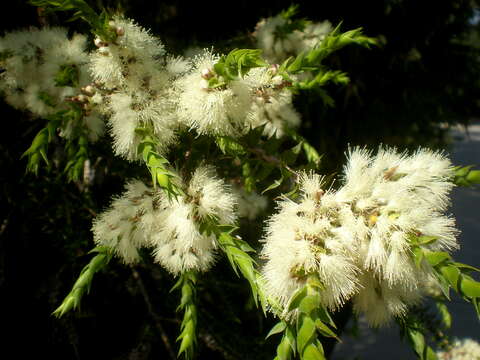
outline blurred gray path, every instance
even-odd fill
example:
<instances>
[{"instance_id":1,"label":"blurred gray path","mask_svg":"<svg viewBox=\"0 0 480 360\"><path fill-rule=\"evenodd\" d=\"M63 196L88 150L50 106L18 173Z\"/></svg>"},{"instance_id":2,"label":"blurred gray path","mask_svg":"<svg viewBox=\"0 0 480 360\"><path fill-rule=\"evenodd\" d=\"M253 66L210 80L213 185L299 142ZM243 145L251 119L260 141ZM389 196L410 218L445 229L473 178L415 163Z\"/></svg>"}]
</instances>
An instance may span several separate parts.
<instances>
[{"instance_id":1,"label":"blurred gray path","mask_svg":"<svg viewBox=\"0 0 480 360\"><path fill-rule=\"evenodd\" d=\"M365 323L359 322L360 338L356 340L350 336L342 336L343 342L337 345L332 360L412 360L417 359L407 345L400 340L397 328L393 324L391 328L382 329L376 332L368 328ZM451 211L456 218L457 226L461 231L459 239L462 248L453 254L455 260L461 262L480 267L480 187L474 188L455 188L452 195L453 204ZM450 156L452 161L456 165L476 165L476 169L480 169L480 122L476 121L468 129L456 128L451 133L454 143ZM472 306L460 299L453 297L452 302L448 305L452 314L453 322L451 332L452 337L463 338L467 337L472 338L480 342L480 323Z\"/></svg>"}]
</instances>

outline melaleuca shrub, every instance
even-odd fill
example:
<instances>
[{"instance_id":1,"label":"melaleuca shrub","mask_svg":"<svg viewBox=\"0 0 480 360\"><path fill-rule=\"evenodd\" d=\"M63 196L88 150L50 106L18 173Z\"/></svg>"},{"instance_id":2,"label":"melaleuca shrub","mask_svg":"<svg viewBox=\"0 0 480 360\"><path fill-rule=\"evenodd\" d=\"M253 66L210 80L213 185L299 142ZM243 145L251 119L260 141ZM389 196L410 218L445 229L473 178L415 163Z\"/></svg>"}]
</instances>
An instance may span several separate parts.
<instances>
[{"instance_id":1,"label":"melaleuca shrub","mask_svg":"<svg viewBox=\"0 0 480 360\"><path fill-rule=\"evenodd\" d=\"M107 152L93 153L93 144L100 141L111 147L112 154L138 170L134 179L125 176L125 191L112 199L109 205L92 219L92 241L96 255L81 273L73 288L54 313L60 316L78 307L94 276L114 258L133 268L146 261L146 257L176 280L182 295L178 309L182 313L179 355L191 358L195 353L199 331L198 282L207 277L217 262L226 257L234 272L247 280L257 310L280 320L271 333L282 333L276 358L322 359L327 356L322 344L323 337L337 337L342 329L336 329L335 318L341 311L364 319L374 328L396 321L412 342L414 350L422 359L435 354L425 341L415 310L427 296L443 304L451 287L479 311L480 285L468 274L478 269L454 261L449 253L459 247L455 220L448 212L453 185L479 183L479 173L468 168L455 168L444 153L419 147L413 154L382 145L372 150L360 147L345 149L347 158L342 174L325 174L322 170L322 156L299 132L303 114L295 106L295 98L314 94L320 101L332 104L326 86L343 86L350 80L343 71L330 69L324 64L329 55L346 46L372 46L378 43L358 29L343 32L328 21L317 23L295 18L294 7L258 23L253 34L258 49L236 49L224 54L211 47L189 57L171 53L157 36L122 14L97 13L82 1L36 0L32 2L51 11L77 10L77 16L87 21L95 37L78 34L69 35L66 28L50 27L11 32L0 39L1 89L5 102L46 124L27 149L28 169L39 173L42 163L62 162L48 149L54 138L64 148L66 181L82 182L95 176L90 167L94 158L113 156ZM242 239L242 228L256 228L261 228L254 239Z\"/></svg>"}]
</instances>

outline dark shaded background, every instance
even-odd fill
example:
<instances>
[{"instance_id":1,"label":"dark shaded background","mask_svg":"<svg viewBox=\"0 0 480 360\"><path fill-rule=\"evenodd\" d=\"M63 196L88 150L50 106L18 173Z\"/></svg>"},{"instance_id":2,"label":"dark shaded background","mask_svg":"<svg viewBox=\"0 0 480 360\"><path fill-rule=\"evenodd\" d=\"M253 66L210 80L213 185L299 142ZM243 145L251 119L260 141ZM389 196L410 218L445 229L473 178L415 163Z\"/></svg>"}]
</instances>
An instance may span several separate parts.
<instances>
[{"instance_id":1,"label":"dark shaded background","mask_svg":"<svg viewBox=\"0 0 480 360\"><path fill-rule=\"evenodd\" d=\"M113 260L106 271L95 277L90 295L84 298L81 310L58 321L50 315L71 287L81 269L92 257L86 253L93 247L90 231L92 216L107 206L112 195L120 193L125 179L137 173L138 169L113 158L107 142L95 144L91 157L101 157L95 184L86 193L76 183L66 183L60 167L40 172L38 177L25 173L26 160L19 158L44 124L1 103L0 160L0 199L2 207L0 225L0 325L5 334L0 342L0 356L12 351L20 359L32 356L58 359L168 359L158 328L159 323L174 347L180 319L175 313L179 293L168 294L175 280L148 260L133 270ZM383 46L369 50L353 46L342 50L328 60L330 67L349 72L352 82L346 87L334 86L327 88L336 101L336 108L327 108L312 94L302 94L295 103L303 115L303 133L324 155L324 172L337 171L341 165L347 144L393 144L405 149L423 145L444 148L447 124L464 123L479 115L480 85L478 27L475 22L478 6L476 1L336 1L331 2L300 1L300 15L315 21L329 19L334 25L342 21L345 30L362 26L367 35L381 37ZM126 14L161 38L169 51L180 54L188 46L214 46L220 51L238 47L252 47L250 34L259 18L274 15L291 4L287 1L265 2L244 0L228 3L177 1L124 1L103 1L104 6L124 9ZM235 277L225 260L219 260L215 268L201 279L199 284L200 318L199 359L271 359L277 339L264 341L264 337L273 323L272 319L265 319L253 309L246 284ZM0 27L5 31L39 25L36 9L21 1L10 1L0 12ZM258 226L252 226L244 236L255 245L259 235ZM47 18L51 24L66 24L67 14L58 14ZM76 31L88 31L81 22L70 24ZM100 6L102 1L87 1L93 6ZM138 271L141 281L132 275ZM154 306L149 312L148 301Z\"/></svg>"}]
</instances>

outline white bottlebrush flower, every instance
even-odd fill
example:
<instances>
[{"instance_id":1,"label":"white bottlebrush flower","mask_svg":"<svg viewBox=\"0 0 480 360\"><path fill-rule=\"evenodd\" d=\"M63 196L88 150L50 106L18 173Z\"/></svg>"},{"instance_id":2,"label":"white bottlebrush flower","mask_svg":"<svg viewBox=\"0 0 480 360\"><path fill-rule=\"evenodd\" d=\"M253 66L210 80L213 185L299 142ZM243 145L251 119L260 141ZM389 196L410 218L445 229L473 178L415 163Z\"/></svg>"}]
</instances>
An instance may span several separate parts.
<instances>
[{"instance_id":1,"label":"white bottlebrush flower","mask_svg":"<svg viewBox=\"0 0 480 360\"><path fill-rule=\"evenodd\" d=\"M342 201L350 203L354 215L368 229L355 232L355 263L363 271L362 290L354 298L354 307L357 312L363 312L370 323L375 326L382 325L395 316L402 316L408 306L415 303L424 294L426 281L431 278L432 270L429 265L416 266L413 260L411 239L417 236L432 236L436 238L434 242L421 246L430 250L450 250L458 247L455 237L457 233L453 219L443 214L448 204L448 195L453 185L450 180L453 173L450 161L440 153L422 149L410 156L405 153L399 153L394 149L381 148L376 155L361 149L355 149L350 152L348 161L345 167L344 186L337 191Z\"/></svg>"},{"instance_id":2,"label":"white bottlebrush flower","mask_svg":"<svg viewBox=\"0 0 480 360\"><path fill-rule=\"evenodd\" d=\"M200 134L227 135L235 136L242 132L245 127L245 119L251 104L250 88L242 81L232 81L225 85L217 88L209 88L207 78L206 71L212 73L212 76L216 76L213 72L213 65L219 60L218 56L213 54L209 51L205 51L203 54L196 56L192 59L192 70L177 80L174 84L178 90L178 112L180 119L186 126L196 129Z\"/></svg>"},{"instance_id":3,"label":"white bottlebrush flower","mask_svg":"<svg viewBox=\"0 0 480 360\"><path fill-rule=\"evenodd\" d=\"M410 306L418 303L436 281L432 267L425 260L417 267L413 255L413 245L433 251L448 251L457 247L454 220L444 214L449 202L448 195L453 185L451 181L453 169L449 160L440 153L422 149L411 155L399 153L394 149L381 148L376 155L366 150L358 149L351 150L344 172L344 184L336 191L322 189L321 178L317 175L300 176L301 194L299 203L284 199L279 206L279 212L270 218L262 254L267 259L263 272L268 294L279 301L280 305L286 306L293 292L304 284L305 275L315 272L325 287L322 293L322 303L333 310L348 300L352 300L355 312L363 314L372 326L382 326L393 318L404 316ZM419 236L434 237L433 242L415 245L415 239Z\"/></svg>"},{"instance_id":4,"label":"white bottlebrush flower","mask_svg":"<svg viewBox=\"0 0 480 360\"><path fill-rule=\"evenodd\" d=\"M456 339L449 349L442 351L438 351L436 354L439 360L480 360L480 344L476 341L469 338L461 340Z\"/></svg>"},{"instance_id":5,"label":"white bottlebrush flower","mask_svg":"<svg viewBox=\"0 0 480 360\"><path fill-rule=\"evenodd\" d=\"M81 89L92 82L88 69L90 59L86 51L86 37L78 34L68 37L66 28L47 28L9 33L0 39L0 49L6 56L1 65L5 69L0 84L0 88L4 91L6 100L19 109L30 111L34 117L43 117L70 108L69 103L74 97L82 102L86 136L92 141L95 141L103 133L104 123L100 115L94 116L95 111L88 105L90 101L85 95L81 94ZM73 129L79 127L78 123L64 121L59 132L60 136L68 138L74 133ZM70 79L64 76L67 69L74 76ZM72 80L71 83L65 83L59 80Z\"/></svg>"},{"instance_id":6,"label":"white bottlebrush flower","mask_svg":"<svg viewBox=\"0 0 480 360\"><path fill-rule=\"evenodd\" d=\"M122 156L130 160L136 159L137 152L137 148L139 144L139 140L135 130L139 125L138 115L132 108L132 98L125 94L114 94L110 96L110 106L114 111L109 121L110 128L114 139L114 144L113 144L116 155Z\"/></svg>"},{"instance_id":7,"label":"white bottlebrush flower","mask_svg":"<svg viewBox=\"0 0 480 360\"><path fill-rule=\"evenodd\" d=\"M322 41L323 41L328 34L333 30L332 25L328 20L317 23L310 22L306 25L302 33L302 44L305 49L311 49L318 45Z\"/></svg>"},{"instance_id":8,"label":"white bottlebrush flower","mask_svg":"<svg viewBox=\"0 0 480 360\"><path fill-rule=\"evenodd\" d=\"M60 28L45 28L40 30L33 28L29 30L7 33L0 41L0 51L6 55L2 63L5 73L3 74L5 90L24 90L28 87L36 87L39 91L48 94L54 102L62 102L61 93L64 87L56 86L54 80L62 65L68 65L79 66L88 60L85 50L85 38L81 35L76 34L69 40L66 29ZM36 114L37 106L33 105L29 110ZM35 102L30 98L29 103ZM40 116L46 115L43 112Z\"/></svg>"},{"instance_id":9,"label":"white bottlebrush flower","mask_svg":"<svg viewBox=\"0 0 480 360\"><path fill-rule=\"evenodd\" d=\"M137 149L140 139L134 130L139 127L146 127L152 129L158 141L156 151L161 154L165 153L176 138L175 132L179 126L176 111L176 94L172 89L171 85L174 79L187 71L187 64L182 58L165 57L165 51L161 42L147 31L130 20L116 15L111 22L117 33L117 38L114 42L106 43L101 39L96 39L96 45L100 47L91 57L90 72L103 91L102 104L102 112L108 116L110 127L114 141L115 153L129 160L138 160ZM101 48L108 48L108 52L101 53Z\"/></svg>"},{"instance_id":10,"label":"white bottlebrush flower","mask_svg":"<svg viewBox=\"0 0 480 360\"><path fill-rule=\"evenodd\" d=\"M340 232L332 231L341 226L338 222L339 209L344 205L335 201L335 193L331 191L326 192L322 188L322 180L320 176L312 174L308 175L304 174L300 179L302 196L298 203L287 199L282 200L279 204L279 212L271 217L268 224L262 256L267 260L262 271L268 295L276 300L285 308L294 292L305 284L306 277L310 274L316 274L325 288L322 294L322 301L324 305L332 309L337 309L354 294L358 291L357 269L348 253L348 245L344 244L344 237Z\"/></svg>"},{"instance_id":11,"label":"white bottlebrush flower","mask_svg":"<svg viewBox=\"0 0 480 360\"><path fill-rule=\"evenodd\" d=\"M280 137L284 134L286 129L293 129L299 126L300 122L300 117L294 108L292 102L292 92L286 88L286 83L281 76L277 75L274 67L269 68L265 67L252 68L245 76L244 81L251 88L252 98L253 98L252 105L247 115L247 128L255 128L261 126L265 126L264 131L265 135Z\"/></svg>"},{"instance_id":12,"label":"white bottlebrush flower","mask_svg":"<svg viewBox=\"0 0 480 360\"><path fill-rule=\"evenodd\" d=\"M219 224L233 224L237 218L234 210L237 200L231 189L223 180L218 178L213 167L202 165L195 170L189 183L187 194L197 206L197 213L203 220L209 217L218 219Z\"/></svg>"},{"instance_id":13,"label":"white bottlebrush flower","mask_svg":"<svg viewBox=\"0 0 480 360\"><path fill-rule=\"evenodd\" d=\"M154 249L155 260L175 275L189 270L206 271L211 267L215 259L216 239L213 234L209 235L200 231L201 223L211 221L221 224L233 224L236 219L235 210L236 198L224 181L216 176L213 167L202 165L195 170L188 184L184 185L185 195L179 195L174 199L169 199L163 194L159 195L159 208L163 209L163 220L156 233L151 236L151 245Z\"/></svg>"},{"instance_id":14,"label":"white bottlebrush flower","mask_svg":"<svg viewBox=\"0 0 480 360\"><path fill-rule=\"evenodd\" d=\"M195 218L195 206L191 203L185 202L183 198L170 201L164 198L160 206L164 208L164 219L162 225L152 237L152 244L154 247L154 253L155 261L159 263L172 273L177 275L189 270L205 271L213 264L214 260L215 240L214 236L210 236L200 233L198 222Z\"/></svg>"},{"instance_id":15,"label":"white bottlebrush flower","mask_svg":"<svg viewBox=\"0 0 480 360\"><path fill-rule=\"evenodd\" d=\"M162 71L163 66L161 60L165 54L164 46L159 39L151 35L148 31L136 24L132 20L119 16L115 16L112 21L115 23L116 28L121 28L122 30L116 40L111 43L105 43L100 39L96 42L100 47L91 56L91 72L94 79L100 82L108 88L128 88L134 92L143 85L146 79L154 77L157 72Z\"/></svg>"},{"instance_id":16,"label":"white bottlebrush flower","mask_svg":"<svg viewBox=\"0 0 480 360\"><path fill-rule=\"evenodd\" d=\"M422 293L417 290L408 289L397 285L393 286L389 286L387 282L378 280L373 272L364 272L360 277L360 289L353 299L354 311L359 314L363 314L370 325L374 327L379 327L385 325L394 317L403 317L406 313L409 305L417 304L421 299Z\"/></svg>"},{"instance_id":17,"label":"white bottlebrush flower","mask_svg":"<svg viewBox=\"0 0 480 360\"><path fill-rule=\"evenodd\" d=\"M139 181L132 181L126 185L126 191L122 196L115 199L108 210L97 216L93 224L92 230L94 234L94 240L96 244L109 247L126 263L133 263L139 260L138 249L149 245L148 239L157 221L154 216L156 205L152 190Z\"/></svg>"}]
</instances>

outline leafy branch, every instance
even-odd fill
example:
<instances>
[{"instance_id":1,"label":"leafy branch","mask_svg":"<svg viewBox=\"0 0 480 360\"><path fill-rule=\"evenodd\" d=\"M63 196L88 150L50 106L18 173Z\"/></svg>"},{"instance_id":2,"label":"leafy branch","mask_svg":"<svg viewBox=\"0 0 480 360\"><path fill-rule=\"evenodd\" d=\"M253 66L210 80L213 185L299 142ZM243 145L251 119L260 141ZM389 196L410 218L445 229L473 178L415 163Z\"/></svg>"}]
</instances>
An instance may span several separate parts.
<instances>
[{"instance_id":1,"label":"leafy branch","mask_svg":"<svg viewBox=\"0 0 480 360\"><path fill-rule=\"evenodd\" d=\"M104 11L99 15L83 0L29 0L29 3L35 6L44 8L45 12L70 11L75 11L70 21L74 21L78 19L81 19L88 23L91 27L93 32L105 41L114 41L117 36L114 30L109 27L109 15Z\"/></svg>"},{"instance_id":2,"label":"leafy branch","mask_svg":"<svg viewBox=\"0 0 480 360\"><path fill-rule=\"evenodd\" d=\"M454 172L453 183L459 186L463 186L467 187L476 185L480 185L480 170L472 170L473 165L469 165L464 167L458 166L454 168L455 174Z\"/></svg>"},{"instance_id":3,"label":"leafy branch","mask_svg":"<svg viewBox=\"0 0 480 360\"><path fill-rule=\"evenodd\" d=\"M451 287L455 291L467 301L472 303L476 311L477 315L480 320L480 283L468 274L472 272L480 272L480 269L474 267L469 265L453 261L452 257L447 252L439 251L432 251L417 245L412 248L415 262L419 267L425 262L432 267L439 282L442 292L447 299L450 299L449 291Z\"/></svg>"},{"instance_id":4,"label":"leafy branch","mask_svg":"<svg viewBox=\"0 0 480 360\"><path fill-rule=\"evenodd\" d=\"M283 360L291 359L291 354L298 353L300 358L306 360L320 360L325 359L325 354L319 336L338 338L334 331L336 327L328 312L321 304L321 292L324 288L317 276L311 273L307 278L306 284L295 292L290 300L286 313L295 318L295 329L287 322L283 320L279 323L270 331L269 336L275 333L283 332L283 337L277 349L277 355L276 359Z\"/></svg>"},{"instance_id":5,"label":"leafy branch","mask_svg":"<svg viewBox=\"0 0 480 360\"><path fill-rule=\"evenodd\" d=\"M328 70L322 65L322 61L334 52L348 45L355 44L368 48L373 45L379 44L376 39L363 35L362 29L359 28L342 33L340 31L340 23L336 28L325 37L317 46L310 50L301 53L294 58L290 57L280 66L279 71L284 77L292 83L293 88L300 90L318 90L328 83L341 84L347 84L349 80L347 73L336 70ZM310 71L314 76L301 81L297 81L290 75L295 75Z\"/></svg>"},{"instance_id":6,"label":"leafy branch","mask_svg":"<svg viewBox=\"0 0 480 360\"><path fill-rule=\"evenodd\" d=\"M264 312L266 312L267 306L267 299L263 291L261 284L261 275L255 267L256 261L248 254L256 252L247 242L232 234L237 228L232 225L220 225L213 219L205 219L201 224L200 231L210 235L215 235L217 239L220 248L226 255L232 268L237 276L241 274L249 283L254 301L257 307L259 301Z\"/></svg>"},{"instance_id":7,"label":"leafy branch","mask_svg":"<svg viewBox=\"0 0 480 360\"><path fill-rule=\"evenodd\" d=\"M245 75L251 68L267 66L267 64L261 57L262 50L258 49L235 49L230 51L228 55L222 56L214 66L214 70L217 75L222 77L227 81L235 80Z\"/></svg>"},{"instance_id":8,"label":"leafy branch","mask_svg":"<svg viewBox=\"0 0 480 360\"><path fill-rule=\"evenodd\" d=\"M71 291L65 298L62 303L53 313L56 317L61 317L70 311L79 308L81 300L85 293L89 294L89 292L94 275L101 270L106 267L112 257L112 253L110 249L102 246L99 246L90 251L90 253L97 253L85 267L81 271L80 275L74 284Z\"/></svg>"},{"instance_id":9,"label":"leafy branch","mask_svg":"<svg viewBox=\"0 0 480 360\"><path fill-rule=\"evenodd\" d=\"M181 331L177 341L181 341L178 356L183 354L185 359L189 360L193 358L197 342L197 317L196 294L195 286L197 279L196 273L192 271L189 271L182 274L177 282L171 290L172 291L179 288L181 289L181 302L176 311L183 311L184 315L181 325Z\"/></svg>"},{"instance_id":10,"label":"leafy branch","mask_svg":"<svg viewBox=\"0 0 480 360\"><path fill-rule=\"evenodd\" d=\"M150 173L151 174L154 187L159 186L166 193L169 198L175 198L179 195L183 194L183 190L173 181L177 176L175 173L168 169L169 162L155 150L159 147L159 141L152 133L150 129L146 128L138 128L134 131L142 138L139 144L137 150L139 154L142 154L142 158Z\"/></svg>"},{"instance_id":11,"label":"leafy branch","mask_svg":"<svg viewBox=\"0 0 480 360\"><path fill-rule=\"evenodd\" d=\"M406 337L408 342L414 351L417 356L419 360L437 360L436 354L432 348L427 344L424 335L425 331L420 321L412 315L411 315L404 319L397 319L397 322L400 327L401 334L404 339Z\"/></svg>"}]
</instances>

